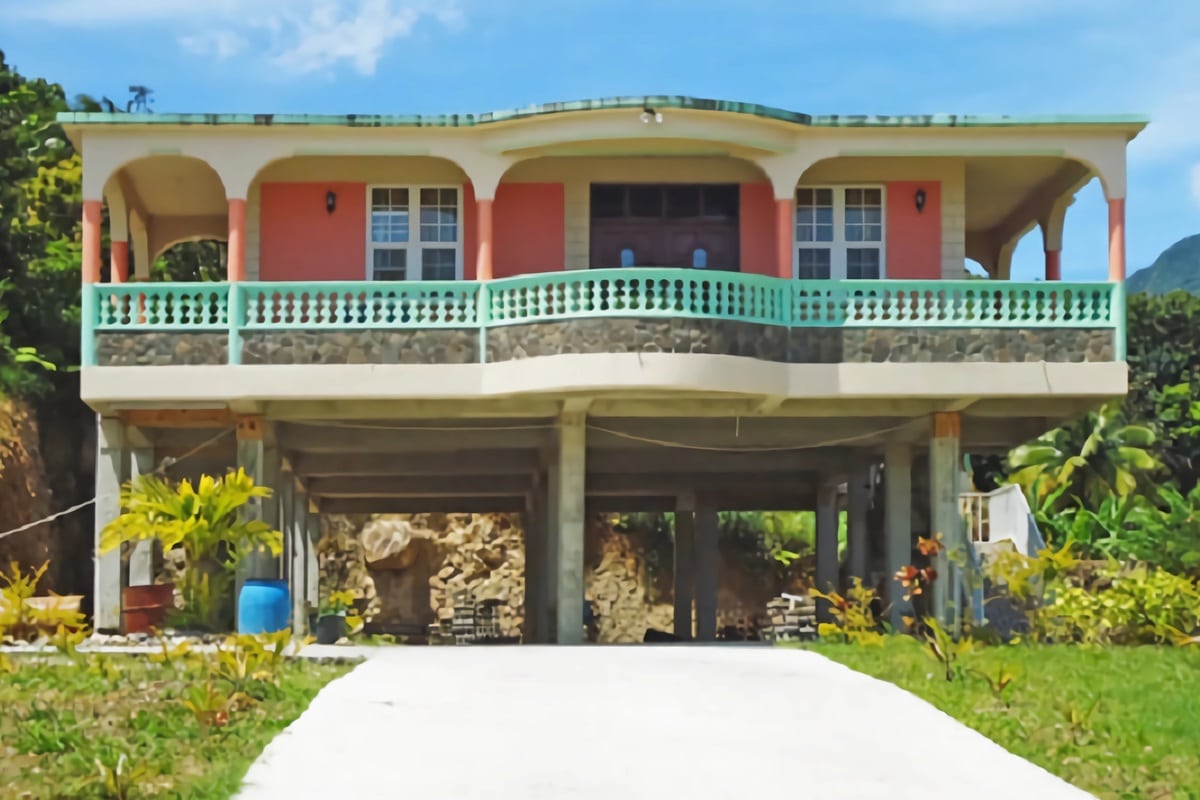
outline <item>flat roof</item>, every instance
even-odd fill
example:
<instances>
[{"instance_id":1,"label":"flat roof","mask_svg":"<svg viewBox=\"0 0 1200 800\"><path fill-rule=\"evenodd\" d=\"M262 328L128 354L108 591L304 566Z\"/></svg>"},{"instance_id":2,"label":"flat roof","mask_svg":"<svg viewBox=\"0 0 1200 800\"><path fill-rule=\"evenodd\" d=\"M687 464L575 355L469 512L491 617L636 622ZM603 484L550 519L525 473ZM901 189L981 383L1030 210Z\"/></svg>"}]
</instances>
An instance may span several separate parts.
<instances>
[{"instance_id":1,"label":"flat roof","mask_svg":"<svg viewBox=\"0 0 1200 800\"><path fill-rule=\"evenodd\" d=\"M182 125L396 127L469 127L563 113L623 109L683 109L740 114L807 127L843 128L866 127L880 128L1066 126L1109 126L1142 129L1150 120L1142 115L966 115L944 114L912 115L812 115L751 103L663 95L655 96L602 98L542 104L478 114L406 115L221 114L217 113L161 114L150 113L60 112L57 121L64 125Z\"/></svg>"}]
</instances>

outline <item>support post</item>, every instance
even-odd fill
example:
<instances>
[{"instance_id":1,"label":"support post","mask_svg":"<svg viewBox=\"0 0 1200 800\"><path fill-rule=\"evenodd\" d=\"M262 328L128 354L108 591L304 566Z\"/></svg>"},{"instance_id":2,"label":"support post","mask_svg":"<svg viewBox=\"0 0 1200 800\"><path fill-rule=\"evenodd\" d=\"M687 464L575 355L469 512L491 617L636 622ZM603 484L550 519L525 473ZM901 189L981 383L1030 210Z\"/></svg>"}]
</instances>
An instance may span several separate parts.
<instances>
[{"instance_id":1,"label":"support post","mask_svg":"<svg viewBox=\"0 0 1200 800\"><path fill-rule=\"evenodd\" d=\"M943 623L949 624L958 619L961 600L950 589L957 579L952 575L948 552L950 548L960 548L963 542L962 521L959 505L959 478L961 467L959 447L961 422L958 413L936 413L934 417L929 459L930 479L930 532L933 537L941 536L943 547L933 563L938 575L933 583L932 597L933 603L932 613Z\"/></svg>"},{"instance_id":2,"label":"support post","mask_svg":"<svg viewBox=\"0 0 1200 800\"><path fill-rule=\"evenodd\" d=\"M698 641L709 642L716 641L719 579L719 516L715 508L701 506L696 509L694 517L695 549L695 585L696 637Z\"/></svg>"},{"instance_id":3,"label":"support post","mask_svg":"<svg viewBox=\"0 0 1200 800\"><path fill-rule=\"evenodd\" d=\"M265 444L265 423L261 416L244 416L237 420L237 466L248 474L256 484L275 488L278 466L272 464L273 448L268 450ZM249 578L279 578L279 565L269 552L255 552L245 557L238 568L236 578L235 597L239 596L244 581ZM279 497L274 496L267 498L256 498L246 505L243 512L247 519L263 520L277 529L279 518Z\"/></svg>"},{"instance_id":4,"label":"support post","mask_svg":"<svg viewBox=\"0 0 1200 800\"><path fill-rule=\"evenodd\" d=\"M129 273L129 241L112 240L110 244L110 279L112 283L123 283L127 281Z\"/></svg>"},{"instance_id":5,"label":"support post","mask_svg":"<svg viewBox=\"0 0 1200 800\"><path fill-rule=\"evenodd\" d=\"M911 562L912 547L911 518L911 482L912 454L911 447L905 443L891 442L886 445L884 454L886 563L889 576L889 596L890 620L894 630L903 631L903 617L909 613L909 604L903 600L906 591L895 577L896 573Z\"/></svg>"},{"instance_id":6,"label":"support post","mask_svg":"<svg viewBox=\"0 0 1200 800\"><path fill-rule=\"evenodd\" d=\"M1061 281L1061 251L1048 249L1045 252L1045 281Z\"/></svg>"},{"instance_id":7,"label":"support post","mask_svg":"<svg viewBox=\"0 0 1200 800\"><path fill-rule=\"evenodd\" d=\"M525 605L523 641L527 643L541 643L545 641L546 571L546 516L545 482L540 473L533 490L527 498L525 521Z\"/></svg>"},{"instance_id":8,"label":"support post","mask_svg":"<svg viewBox=\"0 0 1200 800\"><path fill-rule=\"evenodd\" d=\"M120 514L120 490L128 463L123 423L118 419L97 416L97 458L95 482L96 495L94 525L95 537L94 571L93 626L97 631L118 631L121 620L122 563L120 547L101 555L99 549L101 530Z\"/></svg>"},{"instance_id":9,"label":"support post","mask_svg":"<svg viewBox=\"0 0 1200 800\"><path fill-rule=\"evenodd\" d=\"M543 642L552 644L558 642L558 580L560 537L560 472L557 455L549 459L545 470L546 488L546 503L544 536L545 546L542 585L542 605L538 612L541 616L540 625L543 632Z\"/></svg>"},{"instance_id":10,"label":"support post","mask_svg":"<svg viewBox=\"0 0 1200 800\"><path fill-rule=\"evenodd\" d=\"M680 495L677 499L674 517L674 548L673 601L674 605L673 630L675 637L681 641L690 641L693 637L693 598L695 594L695 522L693 497Z\"/></svg>"},{"instance_id":11,"label":"support post","mask_svg":"<svg viewBox=\"0 0 1200 800\"><path fill-rule=\"evenodd\" d=\"M134 543L129 562L129 586L149 586L154 583L154 563L159 544L158 539L143 539ZM153 447L131 447L130 478L151 474L155 468Z\"/></svg>"},{"instance_id":12,"label":"support post","mask_svg":"<svg viewBox=\"0 0 1200 800\"><path fill-rule=\"evenodd\" d=\"M227 276L229 282L237 282L246 280L246 242L245 238L246 226L246 200L242 198L228 198L228 233Z\"/></svg>"},{"instance_id":13,"label":"support post","mask_svg":"<svg viewBox=\"0 0 1200 800\"><path fill-rule=\"evenodd\" d=\"M493 254L494 250L493 219L493 199L477 199L478 250L476 261L476 279L482 281L492 280L493 276Z\"/></svg>"},{"instance_id":14,"label":"support post","mask_svg":"<svg viewBox=\"0 0 1200 800\"><path fill-rule=\"evenodd\" d=\"M838 587L838 515L836 486L827 484L820 487L817 494L816 527L816 588L822 592L836 591ZM831 622L830 603L818 597L816 605L817 622Z\"/></svg>"},{"instance_id":15,"label":"support post","mask_svg":"<svg viewBox=\"0 0 1200 800\"><path fill-rule=\"evenodd\" d=\"M853 469L849 477L847 489L847 531L848 573L851 578L857 577L865 582L868 576L869 564L869 543L868 522L870 502L870 494L871 468L869 464L860 464Z\"/></svg>"},{"instance_id":16,"label":"support post","mask_svg":"<svg viewBox=\"0 0 1200 800\"><path fill-rule=\"evenodd\" d=\"M1109 198L1108 203L1109 217L1108 221L1109 247L1109 280L1115 282L1124 282L1126 275L1125 202L1125 198Z\"/></svg>"},{"instance_id":17,"label":"support post","mask_svg":"<svg viewBox=\"0 0 1200 800\"><path fill-rule=\"evenodd\" d=\"M101 200L85 200L82 209L81 253L82 259L82 280L84 284L100 282L101 274L102 204Z\"/></svg>"},{"instance_id":18,"label":"support post","mask_svg":"<svg viewBox=\"0 0 1200 800\"><path fill-rule=\"evenodd\" d=\"M319 516L310 509L305 516L306 542L306 561L305 570L306 576L305 587L306 613L309 608L316 609L319 603L320 575L317 547L321 537L320 523Z\"/></svg>"},{"instance_id":19,"label":"support post","mask_svg":"<svg viewBox=\"0 0 1200 800\"><path fill-rule=\"evenodd\" d=\"M292 503L287 534L290 552L289 567L289 591L292 603L292 630L294 635L300 636L307 633L307 616L305 612L307 568L308 506L308 495L302 488L295 486L292 492Z\"/></svg>"},{"instance_id":20,"label":"support post","mask_svg":"<svg viewBox=\"0 0 1200 800\"><path fill-rule=\"evenodd\" d=\"M777 277L791 279L794 274L794 260L795 210L795 200L794 195L789 198L776 198L776 271Z\"/></svg>"},{"instance_id":21,"label":"support post","mask_svg":"<svg viewBox=\"0 0 1200 800\"><path fill-rule=\"evenodd\" d=\"M581 644L584 638L584 584L583 580L584 564L586 414L568 411L561 416L559 425L558 484L558 500L557 605L556 614L557 643L562 644Z\"/></svg>"}]
</instances>

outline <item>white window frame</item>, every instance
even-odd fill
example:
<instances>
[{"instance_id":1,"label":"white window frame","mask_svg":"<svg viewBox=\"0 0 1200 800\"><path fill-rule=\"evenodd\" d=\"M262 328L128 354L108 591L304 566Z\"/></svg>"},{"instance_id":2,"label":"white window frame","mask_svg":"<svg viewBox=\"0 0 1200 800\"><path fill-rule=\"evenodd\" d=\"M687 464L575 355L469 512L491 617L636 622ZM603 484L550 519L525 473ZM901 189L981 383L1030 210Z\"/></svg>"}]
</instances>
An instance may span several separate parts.
<instances>
[{"instance_id":1,"label":"white window frame","mask_svg":"<svg viewBox=\"0 0 1200 800\"><path fill-rule=\"evenodd\" d=\"M366 247L365 280L374 281L374 253L375 249L407 250L405 281L425 280L422 274L421 251L426 244L439 249L450 249L451 242L421 242L420 237L420 193L422 189L435 190L451 189L456 191L457 205L457 221L456 240L453 244L455 255L455 280L462 280L464 273L464 249L465 229L464 206L464 186L452 184L368 184L366 188L366 208L365 233ZM375 189L406 189L409 193L409 241L404 243L376 243L372 241L372 196Z\"/></svg>"},{"instance_id":2,"label":"white window frame","mask_svg":"<svg viewBox=\"0 0 1200 800\"><path fill-rule=\"evenodd\" d=\"M886 251L887 229L887 190L884 184L823 184L817 185L799 184L793 194L792 232L793 236L793 279L798 279L800 249L830 249L830 280L847 280L847 250L853 248L877 247L880 254L880 279L887 278L887 255ZM845 192L850 189L871 189L880 191L881 203L881 238L879 242L848 242L845 238ZM831 190L833 195L833 220L834 236L831 242L800 242L796 236L799 206L795 199L795 192L801 190Z\"/></svg>"}]
</instances>

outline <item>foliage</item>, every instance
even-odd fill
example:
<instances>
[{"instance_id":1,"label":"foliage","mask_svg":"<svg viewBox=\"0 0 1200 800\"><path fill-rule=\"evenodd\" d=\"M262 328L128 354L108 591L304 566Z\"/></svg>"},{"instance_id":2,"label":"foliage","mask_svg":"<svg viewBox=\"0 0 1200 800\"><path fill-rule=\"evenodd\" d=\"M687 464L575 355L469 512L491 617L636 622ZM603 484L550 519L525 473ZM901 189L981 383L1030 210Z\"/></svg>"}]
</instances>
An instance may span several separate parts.
<instances>
[{"instance_id":1,"label":"foliage","mask_svg":"<svg viewBox=\"0 0 1200 800\"><path fill-rule=\"evenodd\" d=\"M855 576L851 587L844 596L836 592L825 593L814 588L810 588L810 595L827 601L830 606L830 612L834 619L833 623L819 623L818 634L821 638L839 642L867 645L881 645L885 635L880 632L878 623L872 610L872 605L876 599L876 591L864 586L861 578Z\"/></svg>"},{"instance_id":2,"label":"foliage","mask_svg":"<svg viewBox=\"0 0 1200 800\"><path fill-rule=\"evenodd\" d=\"M1104 800L1135 798L1191 798L1200 783L1200 751L1193 743L1200 740L1200 694L1194 690L1200 671L1200 650L1193 648L1142 647L1118 648L1031 645L976 649L962 656L962 675L950 683L931 673L927 646L908 637L889 637L882 648L866 648L819 642L809 647L843 664L910 691L1008 749ZM993 689L988 680L1010 675L1004 690Z\"/></svg>"},{"instance_id":3,"label":"foliage","mask_svg":"<svg viewBox=\"0 0 1200 800\"><path fill-rule=\"evenodd\" d=\"M127 542L150 539L159 539L165 551L182 546L189 565L223 557L227 566L233 567L248 554L260 548L267 549L274 555L282 553L282 534L261 520L244 518L238 513L251 501L271 495L269 487L256 486L252 478L241 468L220 478L203 475L195 489L187 479L174 486L167 480L154 475L140 476L123 486L121 496L122 514L102 529L99 550L103 554Z\"/></svg>"},{"instance_id":4,"label":"foliage","mask_svg":"<svg viewBox=\"0 0 1200 800\"><path fill-rule=\"evenodd\" d=\"M1093 508L1110 495L1126 496L1145 484L1146 477L1161 469L1161 464L1149 449L1155 442L1154 430L1145 425L1126 423L1117 405L1111 404L1066 426L1049 431L1032 442L1016 448L1009 456L1013 482L1020 484L1035 501L1040 501L1044 494L1063 486L1069 487L1070 497L1083 499Z\"/></svg>"},{"instance_id":5,"label":"foliage","mask_svg":"<svg viewBox=\"0 0 1200 800\"><path fill-rule=\"evenodd\" d=\"M36 605L30 602L36 595L38 584L48 569L49 561L27 572L22 571L18 562L12 560L8 574L0 573L0 628L0 640L6 635L16 638L31 638L40 632L52 632L65 644L70 637L82 637L86 627L86 617L75 608L69 606L56 595L50 595L45 602Z\"/></svg>"},{"instance_id":6,"label":"foliage","mask_svg":"<svg viewBox=\"0 0 1200 800\"><path fill-rule=\"evenodd\" d=\"M1113 563L1097 575L1104 587L1098 591L1067 580L1055 589L1053 598L1043 612L1043 631L1049 641L1111 644L1170 643L1178 633L1193 634L1200 630L1200 588L1190 579L1142 564L1126 567Z\"/></svg>"},{"instance_id":7,"label":"foliage","mask_svg":"<svg viewBox=\"0 0 1200 800\"><path fill-rule=\"evenodd\" d=\"M935 616L929 616L924 621L922 634L930 654L941 664L946 682L962 676L961 657L974 650L974 641L969 637L956 638Z\"/></svg>"},{"instance_id":8,"label":"foliage","mask_svg":"<svg viewBox=\"0 0 1200 800\"><path fill-rule=\"evenodd\" d=\"M235 793L248 766L265 745L302 712L322 685L348 668L280 657L273 682L251 686L253 703L236 696L237 690L213 674L211 660L202 654L165 651L172 664L156 663L143 657L81 653L82 663L49 661L32 656L13 656L14 671L0 673L0 753L0 786L18 787L30 797L60 798L171 797L193 800L231 797ZM276 646L266 639L258 644L268 651ZM223 719L216 713L224 707Z\"/></svg>"},{"instance_id":9,"label":"foliage","mask_svg":"<svg viewBox=\"0 0 1200 800\"><path fill-rule=\"evenodd\" d=\"M355 596L353 592L348 590L338 590L328 593L322 600L319 613L323 616L338 615L344 615L353 605L355 600Z\"/></svg>"}]
</instances>

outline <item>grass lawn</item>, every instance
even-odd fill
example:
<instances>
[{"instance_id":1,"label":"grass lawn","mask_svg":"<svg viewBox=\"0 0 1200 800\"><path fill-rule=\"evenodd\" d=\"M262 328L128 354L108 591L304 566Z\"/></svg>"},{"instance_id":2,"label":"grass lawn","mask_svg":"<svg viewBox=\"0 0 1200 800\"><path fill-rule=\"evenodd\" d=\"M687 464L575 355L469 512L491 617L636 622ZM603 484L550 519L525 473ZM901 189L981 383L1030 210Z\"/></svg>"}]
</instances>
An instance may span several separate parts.
<instances>
[{"instance_id":1,"label":"grass lawn","mask_svg":"<svg viewBox=\"0 0 1200 800\"><path fill-rule=\"evenodd\" d=\"M245 695L227 703L236 687L223 679L213 681L215 695L206 694L213 667L195 655L166 664L152 663L147 657L79 655L76 662L57 655L53 663L12 655L0 667L0 798L225 798L233 796L250 764L272 738L300 714L323 685L350 669L346 666L283 659L271 679L249 678L238 683ZM123 754L122 777L107 788L97 762L115 768ZM188 708L183 700L199 700L197 691L213 699L201 703L199 713Z\"/></svg>"},{"instance_id":2,"label":"grass lawn","mask_svg":"<svg viewBox=\"0 0 1200 800\"><path fill-rule=\"evenodd\" d=\"M1005 747L1101 798L1200 798L1200 648L1132 647L1099 649L1079 646L1016 646L979 649L962 657L963 678L947 683L941 665L910 637L890 637L883 647L817 643L810 648L851 668L903 687ZM1003 670L1016 676L1003 692L992 689L985 675L995 682ZM919 757L925 768L936 768L937 755L930 752Z\"/></svg>"}]
</instances>

